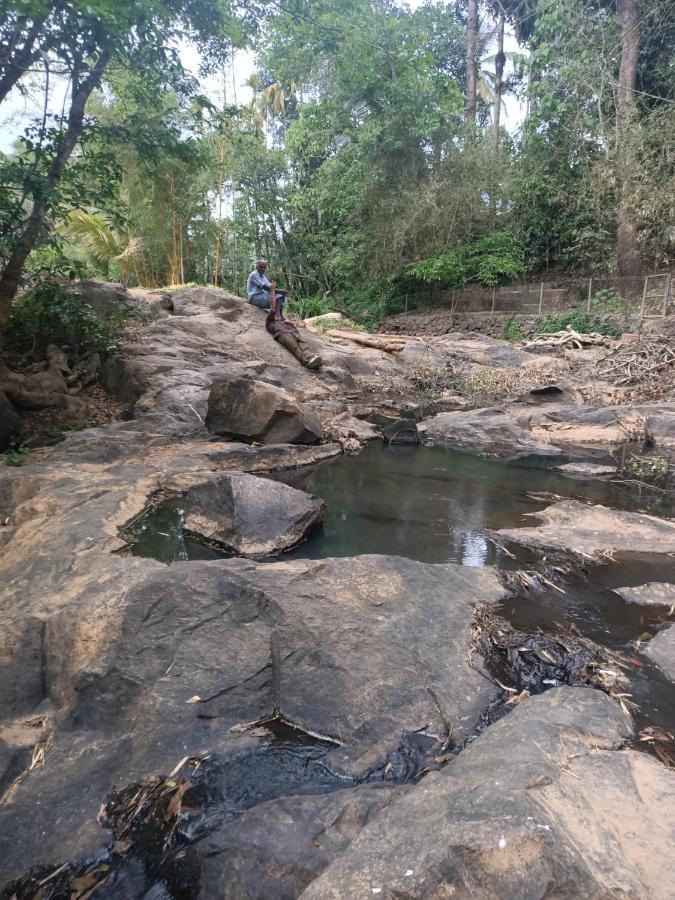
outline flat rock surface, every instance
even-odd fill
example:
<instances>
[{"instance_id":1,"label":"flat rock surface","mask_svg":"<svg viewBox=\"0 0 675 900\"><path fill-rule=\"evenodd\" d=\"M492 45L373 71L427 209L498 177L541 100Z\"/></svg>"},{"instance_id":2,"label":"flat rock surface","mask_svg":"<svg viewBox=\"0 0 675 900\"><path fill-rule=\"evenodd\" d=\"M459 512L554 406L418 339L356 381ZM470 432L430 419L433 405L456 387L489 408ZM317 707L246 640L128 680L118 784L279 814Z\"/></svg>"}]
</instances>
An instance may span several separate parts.
<instances>
[{"instance_id":1,"label":"flat rock surface","mask_svg":"<svg viewBox=\"0 0 675 900\"><path fill-rule=\"evenodd\" d=\"M609 478L617 474L616 466L593 463L574 462L556 466L556 469L564 475L577 479Z\"/></svg>"},{"instance_id":2,"label":"flat rock surface","mask_svg":"<svg viewBox=\"0 0 675 900\"><path fill-rule=\"evenodd\" d=\"M339 745L323 759L332 772L359 776L385 764L408 734L422 730L443 737L450 722L457 741L470 733L497 691L468 659L475 599L498 601L505 594L494 572L451 565L428 565L394 557L365 556L349 559L261 564L241 559L163 565L107 555L98 558L95 551L63 575L60 602L40 618L30 612L6 635L4 681L5 715L26 716L47 698L56 707L48 763L15 786L0 815L0 880L16 876L38 861L56 863L75 854L93 852L101 836L95 826L97 808L113 786L154 771L169 772L182 756L228 752L232 729L278 711L305 730L333 738ZM35 830L34 810L40 805L41 829Z\"/></svg>"},{"instance_id":3,"label":"flat rock surface","mask_svg":"<svg viewBox=\"0 0 675 900\"><path fill-rule=\"evenodd\" d=\"M670 898L675 874L675 826L671 818L662 816L663 804L675 800L675 773L639 753L617 750L631 729L619 707L600 692L582 688L558 688L524 701L515 710L486 731L443 771L427 776L417 789L397 799L364 828L347 849L302 894L303 900L333 900L376 895L383 898L475 897L488 898L581 897Z\"/></svg>"},{"instance_id":4,"label":"flat rock surface","mask_svg":"<svg viewBox=\"0 0 675 900\"><path fill-rule=\"evenodd\" d=\"M646 584L634 587L621 587L613 590L628 602L648 606L656 605L672 607L675 602L675 585L667 583L651 582Z\"/></svg>"},{"instance_id":5,"label":"flat rock surface","mask_svg":"<svg viewBox=\"0 0 675 900\"><path fill-rule=\"evenodd\" d=\"M669 625L644 645L643 651L661 670L670 680L675 682L675 625Z\"/></svg>"},{"instance_id":6,"label":"flat rock surface","mask_svg":"<svg viewBox=\"0 0 675 900\"><path fill-rule=\"evenodd\" d=\"M503 538L534 547L562 549L592 555L604 551L664 554L675 552L675 522L644 514L611 509L598 505L589 505L573 500L565 500L556 503L539 512L531 514L542 523L533 527L504 529L496 532Z\"/></svg>"}]
</instances>

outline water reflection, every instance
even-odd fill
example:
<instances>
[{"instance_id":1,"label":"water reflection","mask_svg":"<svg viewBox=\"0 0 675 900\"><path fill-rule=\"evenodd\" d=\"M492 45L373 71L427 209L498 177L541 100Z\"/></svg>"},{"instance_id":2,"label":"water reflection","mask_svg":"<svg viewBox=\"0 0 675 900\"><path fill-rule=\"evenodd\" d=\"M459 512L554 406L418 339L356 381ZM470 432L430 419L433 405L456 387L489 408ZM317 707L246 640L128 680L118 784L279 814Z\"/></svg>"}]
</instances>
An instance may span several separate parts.
<instances>
[{"instance_id":1,"label":"water reflection","mask_svg":"<svg viewBox=\"0 0 675 900\"><path fill-rule=\"evenodd\" d=\"M537 493L588 500L619 508L638 508L637 498L606 482L578 482L538 465L489 460L441 448L388 447L378 442L370 444L359 456L341 458L313 468L280 475L281 480L322 497L328 506L324 529L292 552L292 556L315 558L373 553L401 555L427 562L454 562L470 566L496 565L511 568L527 563L532 558L524 548L514 548L519 560L513 560L486 537L484 530L532 524L531 514L552 501L527 495Z\"/></svg>"}]
</instances>

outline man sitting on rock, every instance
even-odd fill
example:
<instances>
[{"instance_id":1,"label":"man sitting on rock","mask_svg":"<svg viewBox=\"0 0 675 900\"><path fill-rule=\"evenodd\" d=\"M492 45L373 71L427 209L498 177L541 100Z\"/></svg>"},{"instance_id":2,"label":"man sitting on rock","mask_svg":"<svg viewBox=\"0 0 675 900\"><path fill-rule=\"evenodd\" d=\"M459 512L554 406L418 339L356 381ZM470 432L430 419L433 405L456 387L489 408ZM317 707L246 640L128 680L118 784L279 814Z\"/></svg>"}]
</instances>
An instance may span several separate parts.
<instances>
[{"instance_id":1,"label":"man sitting on rock","mask_svg":"<svg viewBox=\"0 0 675 900\"><path fill-rule=\"evenodd\" d=\"M270 311L266 321L266 328L279 343L292 354L305 366L310 369L319 369L322 364L322 359L304 340L296 326L284 319L281 306L277 307L277 301L274 288L272 286Z\"/></svg>"},{"instance_id":2,"label":"man sitting on rock","mask_svg":"<svg viewBox=\"0 0 675 900\"><path fill-rule=\"evenodd\" d=\"M285 301L285 292L276 290L276 283L269 280L265 274L267 267L267 261L264 259L257 259L255 265L255 267L248 277L247 284L247 289L248 301L259 308L264 309L272 309L271 304L272 290L275 289L277 305L282 309Z\"/></svg>"}]
</instances>

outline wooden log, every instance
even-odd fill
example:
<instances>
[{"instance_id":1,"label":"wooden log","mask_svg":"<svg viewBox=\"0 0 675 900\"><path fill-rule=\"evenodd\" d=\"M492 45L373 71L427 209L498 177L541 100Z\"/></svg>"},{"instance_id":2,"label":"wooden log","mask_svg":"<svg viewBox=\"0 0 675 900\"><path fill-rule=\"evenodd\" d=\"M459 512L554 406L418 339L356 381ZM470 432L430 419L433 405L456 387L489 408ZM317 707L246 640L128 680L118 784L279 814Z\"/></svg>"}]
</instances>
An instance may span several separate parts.
<instances>
[{"instance_id":1,"label":"wooden log","mask_svg":"<svg viewBox=\"0 0 675 900\"><path fill-rule=\"evenodd\" d=\"M364 333L343 331L335 329L331 329L325 333L330 337L342 340L348 340L367 347L381 350L385 352L394 352L401 351L405 345L405 341L387 336L383 335L375 335Z\"/></svg>"}]
</instances>

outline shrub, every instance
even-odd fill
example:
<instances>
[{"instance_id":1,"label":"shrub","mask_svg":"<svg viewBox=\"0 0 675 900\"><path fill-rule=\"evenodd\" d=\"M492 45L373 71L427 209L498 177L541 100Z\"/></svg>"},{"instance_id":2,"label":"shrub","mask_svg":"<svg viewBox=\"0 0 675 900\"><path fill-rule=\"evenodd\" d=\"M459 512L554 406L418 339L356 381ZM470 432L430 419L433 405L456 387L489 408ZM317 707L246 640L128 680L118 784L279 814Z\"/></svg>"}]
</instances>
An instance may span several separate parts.
<instances>
[{"instance_id":1,"label":"shrub","mask_svg":"<svg viewBox=\"0 0 675 900\"><path fill-rule=\"evenodd\" d=\"M565 330L569 324L577 333L589 333L593 332L612 337L620 337L621 331L616 324L606 317L590 316L585 313L577 311L571 311L566 313L546 315L538 318L535 324L535 328L538 333L552 333Z\"/></svg>"},{"instance_id":2,"label":"shrub","mask_svg":"<svg viewBox=\"0 0 675 900\"><path fill-rule=\"evenodd\" d=\"M82 350L106 350L111 345L116 328L126 319L128 312L125 308L119 315L103 319L98 317L90 305L81 297L65 290L56 283L45 282L17 299L13 304L6 322L2 338L4 348L22 354L44 355L47 347L51 343L69 347L74 356Z\"/></svg>"},{"instance_id":3,"label":"shrub","mask_svg":"<svg viewBox=\"0 0 675 900\"><path fill-rule=\"evenodd\" d=\"M620 313L624 312L624 301L614 288L609 287L599 289L592 298L591 305L593 310L597 312L608 313Z\"/></svg>"},{"instance_id":4,"label":"shrub","mask_svg":"<svg viewBox=\"0 0 675 900\"><path fill-rule=\"evenodd\" d=\"M30 451L27 447L21 446L4 454L4 459L7 466L19 467L25 462Z\"/></svg>"},{"instance_id":5,"label":"shrub","mask_svg":"<svg viewBox=\"0 0 675 900\"><path fill-rule=\"evenodd\" d=\"M524 252L521 243L510 231L498 231L490 234L472 244L467 253L467 280L488 286L495 286L499 284L512 281L522 275L524 271Z\"/></svg>"},{"instance_id":6,"label":"shrub","mask_svg":"<svg viewBox=\"0 0 675 900\"><path fill-rule=\"evenodd\" d=\"M407 274L416 280L432 284L440 284L447 287L462 288L466 282L466 270L464 254L461 250L450 250L444 253L414 263L408 267Z\"/></svg>"},{"instance_id":7,"label":"shrub","mask_svg":"<svg viewBox=\"0 0 675 900\"><path fill-rule=\"evenodd\" d=\"M503 340L514 342L518 342L523 340L525 336L524 330L521 324L515 321L514 316L509 315L503 325L501 336Z\"/></svg>"},{"instance_id":8,"label":"shrub","mask_svg":"<svg viewBox=\"0 0 675 900\"><path fill-rule=\"evenodd\" d=\"M329 298L319 295L303 298L294 298L289 301L289 310L293 312L302 319L309 318L335 311L332 301Z\"/></svg>"}]
</instances>

